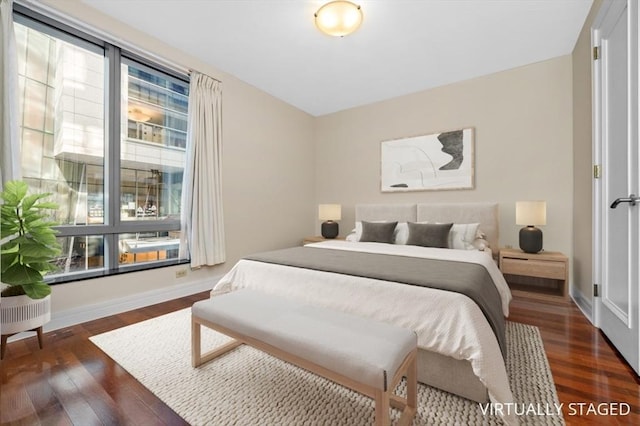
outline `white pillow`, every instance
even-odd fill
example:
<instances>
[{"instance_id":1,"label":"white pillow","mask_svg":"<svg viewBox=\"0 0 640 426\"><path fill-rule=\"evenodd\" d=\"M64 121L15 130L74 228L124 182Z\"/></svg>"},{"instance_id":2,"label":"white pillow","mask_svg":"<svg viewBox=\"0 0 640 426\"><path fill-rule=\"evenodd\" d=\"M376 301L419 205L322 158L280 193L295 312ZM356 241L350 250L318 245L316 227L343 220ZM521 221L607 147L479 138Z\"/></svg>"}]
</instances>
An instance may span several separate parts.
<instances>
[{"instance_id":1,"label":"white pillow","mask_svg":"<svg viewBox=\"0 0 640 426\"><path fill-rule=\"evenodd\" d=\"M354 230L352 231L355 232L355 241L358 242L360 241L362 233L362 223L359 221L357 221L355 225L356 225Z\"/></svg>"},{"instance_id":2,"label":"white pillow","mask_svg":"<svg viewBox=\"0 0 640 426\"><path fill-rule=\"evenodd\" d=\"M478 233L479 223L473 223L469 224L453 224L449 234L449 248L467 250L477 250L477 248L474 244Z\"/></svg>"},{"instance_id":3,"label":"white pillow","mask_svg":"<svg viewBox=\"0 0 640 426\"><path fill-rule=\"evenodd\" d=\"M409 235L409 231L407 222L399 222L396 227L394 234L394 244L406 245Z\"/></svg>"}]
</instances>

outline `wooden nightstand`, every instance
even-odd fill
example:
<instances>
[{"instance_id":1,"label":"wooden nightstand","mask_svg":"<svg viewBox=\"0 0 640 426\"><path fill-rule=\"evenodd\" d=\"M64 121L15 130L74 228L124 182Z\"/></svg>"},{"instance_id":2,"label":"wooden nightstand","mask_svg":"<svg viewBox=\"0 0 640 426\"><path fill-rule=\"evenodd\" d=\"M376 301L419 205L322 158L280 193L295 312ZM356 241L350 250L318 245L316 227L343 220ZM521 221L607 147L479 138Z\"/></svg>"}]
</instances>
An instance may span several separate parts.
<instances>
[{"instance_id":1,"label":"wooden nightstand","mask_svg":"<svg viewBox=\"0 0 640 426\"><path fill-rule=\"evenodd\" d=\"M325 239L324 237L320 236L308 236L310 237L305 237L303 240L303 245L319 242L325 241L336 240L345 240L345 237L337 237L333 239Z\"/></svg>"},{"instance_id":2,"label":"wooden nightstand","mask_svg":"<svg viewBox=\"0 0 640 426\"><path fill-rule=\"evenodd\" d=\"M568 276L569 270L567 257L559 252L548 252L544 251L536 254L526 253L518 249L510 249L502 248L499 255L499 266L514 294L523 293L523 295L547 299L568 299Z\"/></svg>"}]
</instances>

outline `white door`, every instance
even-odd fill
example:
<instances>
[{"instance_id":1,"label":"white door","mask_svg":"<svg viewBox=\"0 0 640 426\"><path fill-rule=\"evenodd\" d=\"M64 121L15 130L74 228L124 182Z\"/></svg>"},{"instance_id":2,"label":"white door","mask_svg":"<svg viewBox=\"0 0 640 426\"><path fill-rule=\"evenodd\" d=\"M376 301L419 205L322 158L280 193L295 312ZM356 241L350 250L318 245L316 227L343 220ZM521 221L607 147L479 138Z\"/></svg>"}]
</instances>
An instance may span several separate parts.
<instances>
[{"instance_id":1,"label":"white door","mask_svg":"<svg viewBox=\"0 0 640 426\"><path fill-rule=\"evenodd\" d=\"M599 297L595 297L596 323L638 374L640 366L639 294L638 290L640 265L639 243L640 239L640 213L638 153L638 5L635 0L609 1L604 3L592 31L594 46L599 46L598 59L594 60L594 156L601 169L600 178L594 180L594 217L595 221L594 256L596 282L600 284Z\"/></svg>"}]
</instances>

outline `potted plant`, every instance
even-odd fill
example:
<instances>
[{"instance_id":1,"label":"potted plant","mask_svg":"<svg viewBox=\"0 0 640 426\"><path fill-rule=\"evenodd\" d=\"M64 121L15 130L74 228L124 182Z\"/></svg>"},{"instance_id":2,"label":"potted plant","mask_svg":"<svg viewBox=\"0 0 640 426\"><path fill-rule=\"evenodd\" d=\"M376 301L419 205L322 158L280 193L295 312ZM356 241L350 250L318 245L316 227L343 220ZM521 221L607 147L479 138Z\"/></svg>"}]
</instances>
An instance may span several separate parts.
<instances>
[{"instance_id":1,"label":"potted plant","mask_svg":"<svg viewBox=\"0 0 640 426\"><path fill-rule=\"evenodd\" d=\"M56 238L56 231L52 228L57 224L47 219L46 211L59 208L56 203L42 201L52 193L28 194L28 185L22 181L7 181L0 195L4 203L0 206L0 280L2 284L0 311L0 321L2 337L1 357L3 357L8 336L27 330L37 331L40 346L42 349L42 326L50 320L50 298L51 288L44 280L44 276L57 268L51 262L60 254L61 248Z\"/></svg>"}]
</instances>

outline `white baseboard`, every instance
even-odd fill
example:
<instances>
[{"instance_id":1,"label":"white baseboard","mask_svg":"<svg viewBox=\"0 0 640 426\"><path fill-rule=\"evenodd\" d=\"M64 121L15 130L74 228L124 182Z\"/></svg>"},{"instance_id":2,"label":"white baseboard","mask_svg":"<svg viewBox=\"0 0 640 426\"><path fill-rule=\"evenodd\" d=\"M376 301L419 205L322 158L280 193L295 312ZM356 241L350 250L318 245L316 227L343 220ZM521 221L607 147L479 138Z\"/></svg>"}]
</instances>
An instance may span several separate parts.
<instances>
[{"instance_id":1,"label":"white baseboard","mask_svg":"<svg viewBox=\"0 0 640 426\"><path fill-rule=\"evenodd\" d=\"M52 313L52 320L43 327L43 332L48 332L113 315L167 301L212 289L213 285L212 283L216 283L223 275L219 275L177 286L150 291L112 300L71 309L55 313ZM33 332L26 332L17 334L9 338L8 342L34 336Z\"/></svg>"},{"instance_id":2,"label":"white baseboard","mask_svg":"<svg viewBox=\"0 0 640 426\"><path fill-rule=\"evenodd\" d=\"M583 293L573 288L571 293L571 297L586 318L594 325L593 314L593 310L592 299L585 297Z\"/></svg>"}]
</instances>

